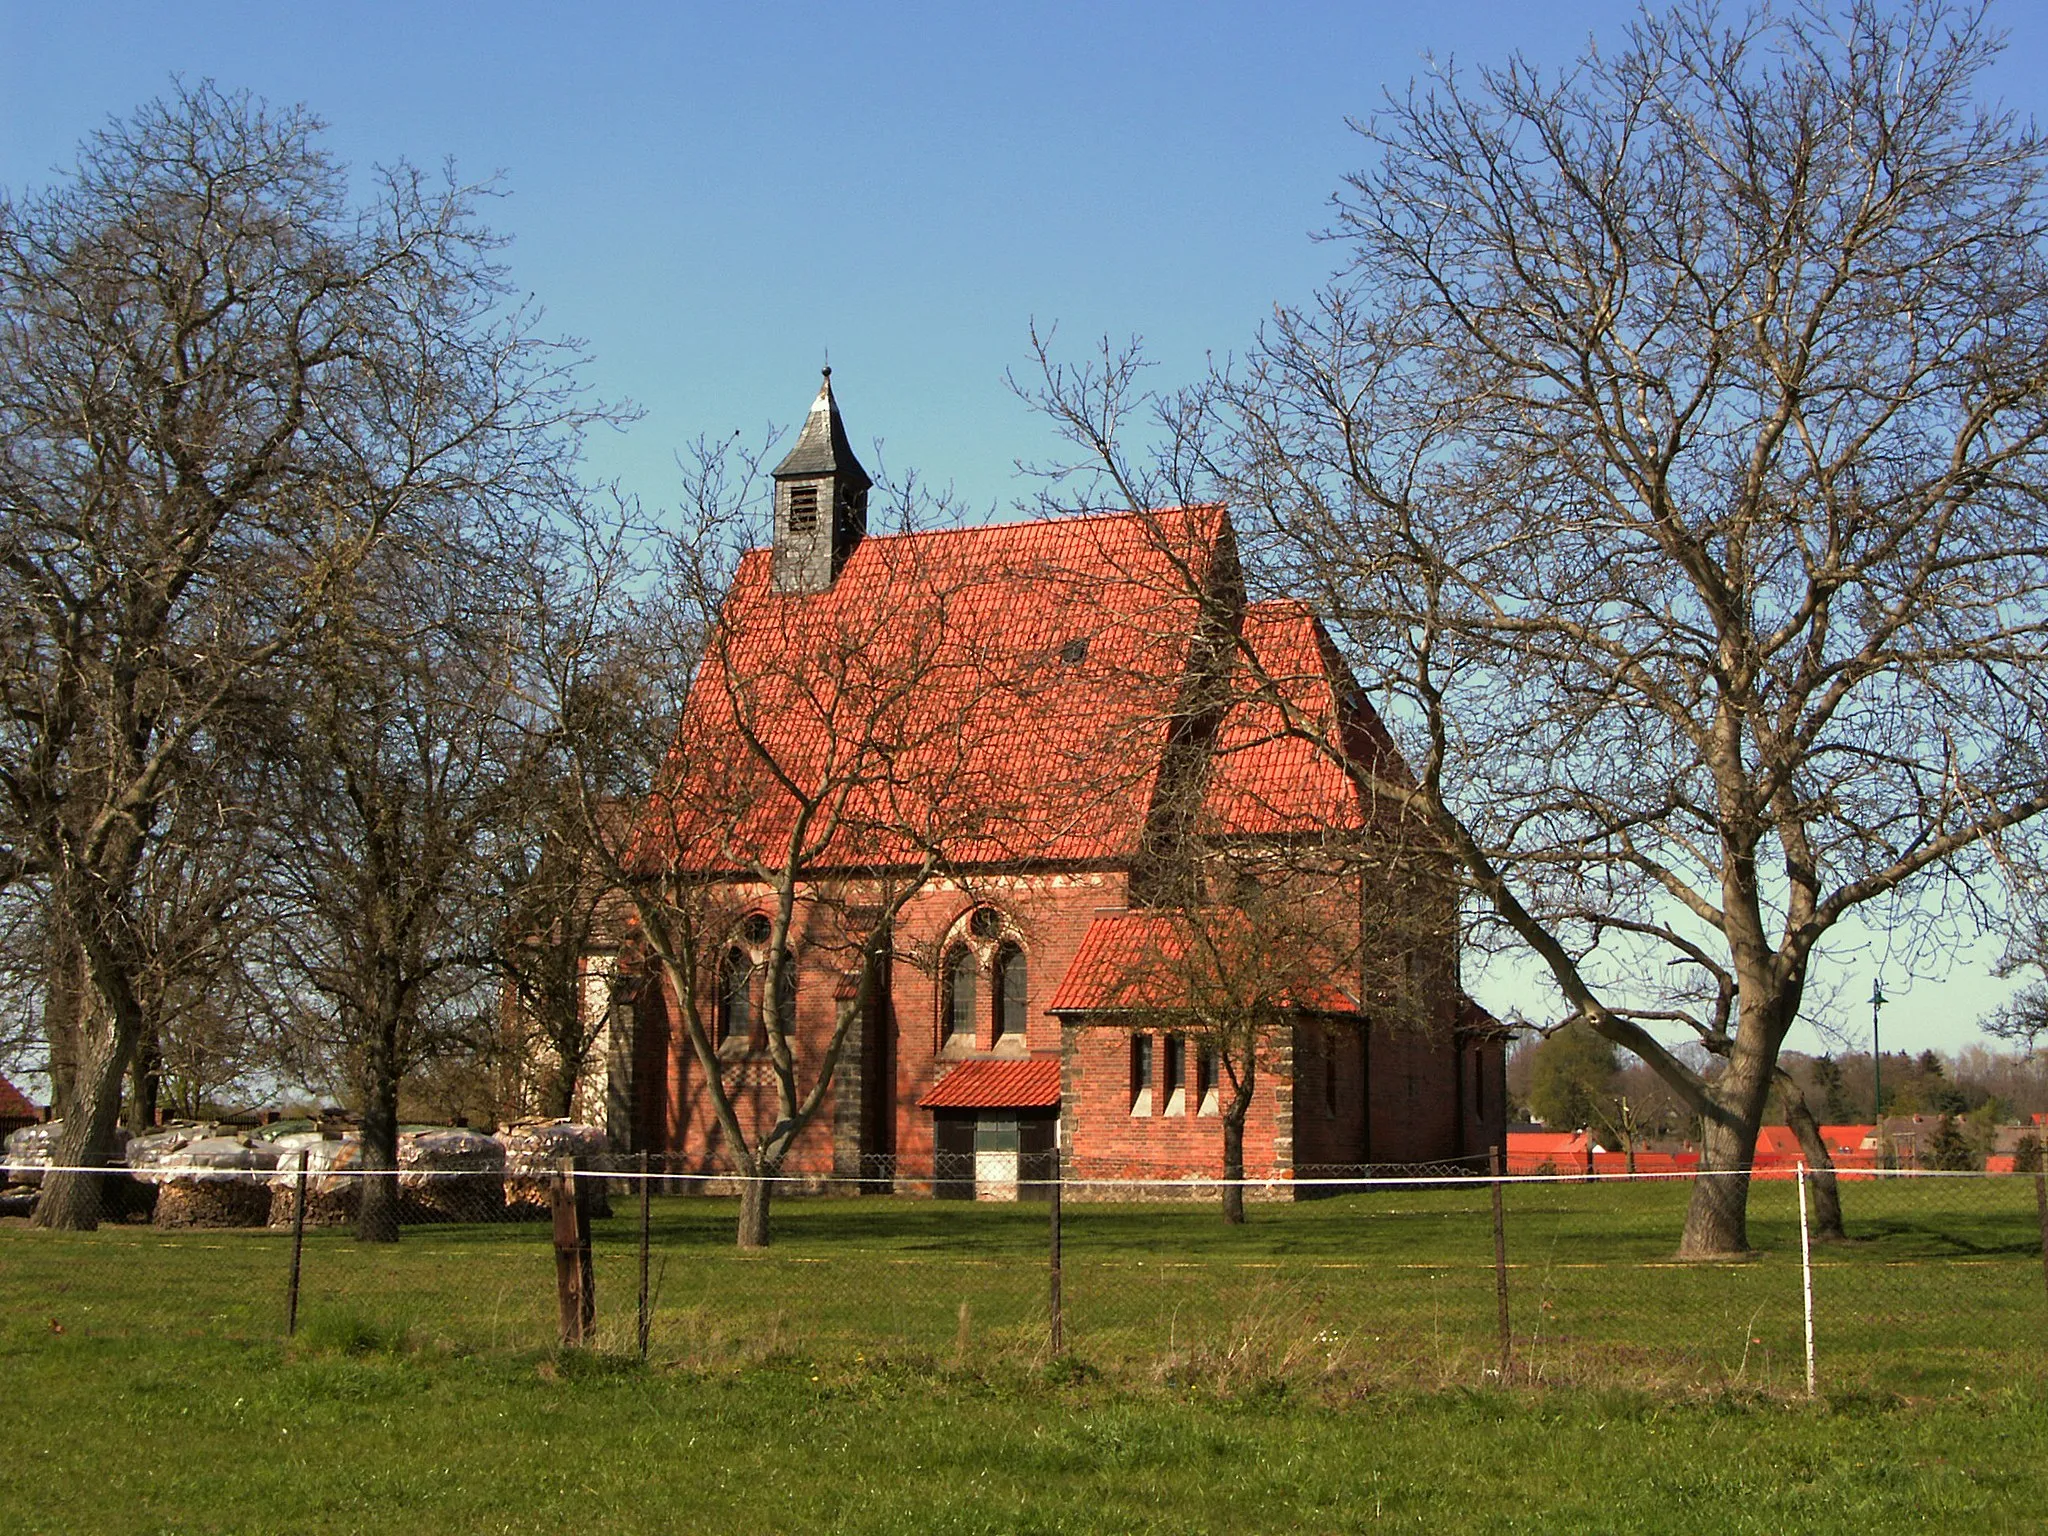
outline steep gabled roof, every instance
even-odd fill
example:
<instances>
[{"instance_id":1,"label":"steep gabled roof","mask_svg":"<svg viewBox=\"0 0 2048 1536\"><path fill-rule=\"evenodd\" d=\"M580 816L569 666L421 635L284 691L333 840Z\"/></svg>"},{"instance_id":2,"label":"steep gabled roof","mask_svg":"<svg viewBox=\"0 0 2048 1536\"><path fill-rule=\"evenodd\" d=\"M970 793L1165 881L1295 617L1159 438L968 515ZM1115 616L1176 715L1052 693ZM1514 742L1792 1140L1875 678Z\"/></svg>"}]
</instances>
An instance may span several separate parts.
<instances>
[{"instance_id":1,"label":"steep gabled roof","mask_svg":"<svg viewBox=\"0 0 2048 1536\"><path fill-rule=\"evenodd\" d=\"M15 1120L24 1119L32 1121L39 1117L39 1108L5 1077L0 1077L0 1120Z\"/></svg>"},{"instance_id":2,"label":"steep gabled roof","mask_svg":"<svg viewBox=\"0 0 2048 1536\"><path fill-rule=\"evenodd\" d=\"M1185 673L1223 512L1208 506L1149 515L1086 517L864 539L825 592L775 593L766 550L744 557L688 701L663 785L649 806L648 837L686 869L734 869L759 850L776 860L799 821L799 792L822 800L811 836L830 834L823 862L855 865L915 860L922 844L943 841L955 862L1110 859L1136 850Z\"/></svg>"},{"instance_id":3,"label":"steep gabled roof","mask_svg":"<svg viewBox=\"0 0 2048 1536\"><path fill-rule=\"evenodd\" d=\"M824 592L775 592L767 550L743 557L642 830L642 857L705 873L742 869L756 856L776 865L807 814L808 868L901 866L936 844L953 864L1123 861L1140 851L1176 728L1221 698L1204 818L1214 832L1292 834L1360 826L1359 798L1344 772L1289 723L1314 722L1387 776L1401 773L1398 757L1317 623L1295 604L1256 604L1244 611L1242 641L1251 669L1208 628L1238 603L1228 517L1220 506L1069 518L863 539ZM1244 686L1213 689L1196 675L1225 656L1244 685L1269 678L1289 707L1252 700Z\"/></svg>"},{"instance_id":4,"label":"steep gabled roof","mask_svg":"<svg viewBox=\"0 0 2048 1536\"><path fill-rule=\"evenodd\" d=\"M1327 748L1338 744L1350 760L1376 779L1397 784L1409 783L1407 770L1379 718L1362 695L1319 622L1296 602L1252 603L1245 612L1232 702L1215 736L1206 807L1208 823L1220 833L1309 834L1329 830L1356 830L1365 823L1364 810L1356 784Z\"/></svg>"}]
</instances>

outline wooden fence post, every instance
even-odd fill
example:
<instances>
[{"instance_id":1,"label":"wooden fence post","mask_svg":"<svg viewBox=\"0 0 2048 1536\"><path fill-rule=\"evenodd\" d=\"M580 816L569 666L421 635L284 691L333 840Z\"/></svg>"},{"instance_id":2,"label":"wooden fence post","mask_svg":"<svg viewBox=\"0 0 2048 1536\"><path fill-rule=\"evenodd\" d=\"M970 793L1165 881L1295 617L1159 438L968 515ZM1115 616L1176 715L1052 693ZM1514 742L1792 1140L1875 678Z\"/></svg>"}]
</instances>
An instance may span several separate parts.
<instances>
[{"instance_id":1,"label":"wooden fence post","mask_svg":"<svg viewBox=\"0 0 2048 1536\"><path fill-rule=\"evenodd\" d=\"M295 1201L288 1289L287 1318L287 1337L295 1336L301 1280L302 1256L307 1194L307 1172L309 1151L302 1148L299 1153L299 1161L295 1183Z\"/></svg>"},{"instance_id":2,"label":"wooden fence post","mask_svg":"<svg viewBox=\"0 0 2048 1536\"><path fill-rule=\"evenodd\" d=\"M1499 1378L1504 1386L1510 1378L1512 1337L1509 1305L1502 1188L1502 1164L1500 1147L1496 1145L1489 1148L1492 1220L1499 1340Z\"/></svg>"},{"instance_id":3,"label":"wooden fence post","mask_svg":"<svg viewBox=\"0 0 2048 1536\"><path fill-rule=\"evenodd\" d=\"M594 1319L594 1284L588 1199L582 1181L576 1177L577 1159L562 1158L551 1184L551 1211L558 1284L559 1340L564 1348L586 1344Z\"/></svg>"}]
</instances>

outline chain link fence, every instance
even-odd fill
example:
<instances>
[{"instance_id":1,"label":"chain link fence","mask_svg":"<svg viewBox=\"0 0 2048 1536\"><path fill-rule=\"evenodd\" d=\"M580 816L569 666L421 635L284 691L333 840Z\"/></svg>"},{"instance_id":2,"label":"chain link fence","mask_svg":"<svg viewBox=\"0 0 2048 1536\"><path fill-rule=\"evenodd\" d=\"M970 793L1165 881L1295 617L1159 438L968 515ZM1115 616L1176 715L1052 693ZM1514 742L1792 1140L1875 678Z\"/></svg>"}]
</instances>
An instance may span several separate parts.
<instances>
[{"instance_id":1,"label":"chain link fence","mask_svg":"<svg viewBox=\"0 0 2048 1536\"><path fill-rule=\"evenodd\" d=\"M1312 1381L1342 1389L1475 1387L1499 1382L1802 1394L1807 1388L1808 1288L1818 1390L1953 1396L2039 1380L2048 1342L2048 1278L2040 1184L2033 1175L1857 1174L1839 1182L1847 1237L1801 1244L1799 1179L1758 1177L1749 1194L1751 1258L1706 1264L1675 1259L1691 1178L1477 1177L1445 1170L1250 1183L1245 1225L1225 1226L1214 1181L1081 1182L1019 1177L1015 1199L932 1199L932 1187L888 1178L778 1181L771 1189L768 1248L739 1250L732 1185L545 1139L505 1165L450 1144L440 1153L485 1164L370 1173L306 1146L283 1149L278 1168L149 1166L102 1178L106 1219L96 1232L44 1232L18 1214L0 1219L0 1303L65 1330L136 1339L195 1333L254 1340L294 1333L303 1347L460 1353L551 1350L564 1341L702 1370L796 1361L814 1370L1041 1368L1188 1385ZM401 1240L359 1242L352 1224L370 1180L396 1180ZM940 1195L964 1186L942 1169Z\"/></svg>"}]
</instances>

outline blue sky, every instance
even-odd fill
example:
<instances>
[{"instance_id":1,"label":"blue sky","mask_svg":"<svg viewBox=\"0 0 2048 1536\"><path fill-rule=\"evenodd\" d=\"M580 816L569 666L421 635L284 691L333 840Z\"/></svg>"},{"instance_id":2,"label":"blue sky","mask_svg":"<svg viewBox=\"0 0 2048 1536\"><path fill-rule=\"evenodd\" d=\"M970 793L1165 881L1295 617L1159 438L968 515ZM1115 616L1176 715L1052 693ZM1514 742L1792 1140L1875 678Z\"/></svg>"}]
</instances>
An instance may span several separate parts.
<instances>
[{"instance_id":1,"label":"blue sky","mask_svg":"<svg viewBox=\"0 0 2048 1536\"><path fill-rule=\"evenodd\" d=\"M465 177L503 173L493 223L511 236L514 279L546 304L552 327L589 340L595 389L644 408L636 426L592 443L593 468L654 504L669 496L675 448L698 434L747 436L800 420L827 349L855 443L956 491L974 508L1001 509L1029 490L1012 465L1053 456L1056 445L1002 380L1026 364L1028 326L1056 324L1068 345L1141 334L1168 384L1242 345L1274 302L1304 297L1339 254L1312 241L1340 177L1364 161L1352 118L1437 60L1497 61L1516 48L1550 65L1569 61L1591 36L1615 39L1635 7L1603 0L1552 3L1045 5L490 5L70 4L0 0L0 185L17 192L47 179L91 128L164 90L173 72L308 105L330 123L329 143L350 163L454 158ZM2006 4L1993 15L2011 39L1991 86L2021 112L2048 118L2048 9ZM1922 984L1887 1013L1887 1044L1963 1044L1989 990Z\"/></svg>"}]
</instances>

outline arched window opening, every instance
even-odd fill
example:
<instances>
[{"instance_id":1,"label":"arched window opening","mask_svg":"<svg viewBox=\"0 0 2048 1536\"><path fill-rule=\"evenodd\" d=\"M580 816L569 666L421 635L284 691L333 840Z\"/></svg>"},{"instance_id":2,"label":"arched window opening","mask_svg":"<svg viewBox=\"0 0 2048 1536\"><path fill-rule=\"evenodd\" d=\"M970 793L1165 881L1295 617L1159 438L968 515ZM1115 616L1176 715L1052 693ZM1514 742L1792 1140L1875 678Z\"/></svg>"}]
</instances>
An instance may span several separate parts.
<instances>
[{"instance_id":1,"label":"arched window opening","mask_svg":"<svg viewBox=\"0 0 2048 1536\"><path fill-rule=\"evenodd\" d=\"M1026 957L1020 947L1013 943L1003 945L996 959L996 993L995 1036L998 1043L1007 1039L1021 1044L1026 1037L1028 977Z\"/></svg>"},{"instance_id":2,"label":"arched window opening","mask_svg":"<svg viewBox=\"0 0 2048 1536\"><path fill-rule=\"evenodd\" d=\"M719 979L717 1018L717 1043L721 1045L733 1040L748 1041L752 1033L752 962L744 952L736 948L725 955Z\"/></svg>"},{"instance_id":3,"label":"arched window opening","mask_svg":"<svg viewBox=\"0 0 2048 1536\"><path fill-rule=\"evenodd\" d=\"M747 944L758 947L767 944L772 932L772 922L766 914L757 912L749 915L744 921L742 927L742 937Z\"/></svg>"},{"instance_id":4,"label":"arched window opening","mask_svg":"<svg viewBox=\"0 0 2048 1536\"><path fill-rule=\"evenodd\" d=\"M963 945L952 950L946 965L943 1005L943 1038L946 1045L971 1049L975 1044L975 1020L978 983L978 966L974 953Z\"/></svg>"}]
</instances>

